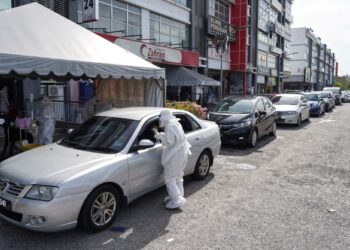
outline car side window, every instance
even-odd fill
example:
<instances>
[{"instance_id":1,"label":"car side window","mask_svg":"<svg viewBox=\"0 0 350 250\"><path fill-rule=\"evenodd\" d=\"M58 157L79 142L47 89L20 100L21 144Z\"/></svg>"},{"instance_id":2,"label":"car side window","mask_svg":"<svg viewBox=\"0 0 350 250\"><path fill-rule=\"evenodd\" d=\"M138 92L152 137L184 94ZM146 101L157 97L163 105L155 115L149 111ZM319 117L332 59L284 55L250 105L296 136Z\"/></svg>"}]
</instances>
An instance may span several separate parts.
<instances>
[{"instance_id":1,"label":"car side window","mask_svg":"<svg viewBox=\"0 0 350 250\"><path fill-rule=\"evenodd\" d=\"M188 116L184 114L174 114L176 118L178 118L181 125L185 133L188 133L197 130L201 128L200 126L195 120Z\"/></svg>"},{"instance_id":2,"label":"car side window","mask_svg":"<svg viewBox=\"0 0 350 250\"><path fill-rule=\"evenodd\" d=\"M156 144L157 142L157 141L154 137L154 133L151 128L155 128L160 132L164 131L160 128L159 127L159 118L152 118L146 122L140 132L134 144L138 144L141 140L146 139L150 140Z\"/></svg>"},{"instance_id":3,"label":"car side window","mask_svg":"<svg viewBox=\"0 0 350 250\"><path fill-rule=\"evenodd\" d=\"M265 111L266 109L262 100L260 99L257 101L256 108L258 112L261 111Z\"/></svg>"},{"instance_id":4,"label":"car side window","mask_svg":"<svg viewBox=\"0 0 350 250\"><path fill-rule=\"evenodd\" d=\"M263 98L263 102L267 110L271 110L272 106L270 102L267 98Z\"/></svg>"}]
</instances>

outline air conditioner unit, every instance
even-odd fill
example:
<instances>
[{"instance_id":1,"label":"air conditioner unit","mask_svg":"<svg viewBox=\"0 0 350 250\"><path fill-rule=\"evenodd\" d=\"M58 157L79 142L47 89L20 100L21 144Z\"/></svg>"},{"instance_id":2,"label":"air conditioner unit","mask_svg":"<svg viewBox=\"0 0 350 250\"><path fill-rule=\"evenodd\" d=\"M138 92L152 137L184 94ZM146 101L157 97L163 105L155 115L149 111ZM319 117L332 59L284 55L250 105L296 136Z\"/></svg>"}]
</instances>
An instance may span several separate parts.
<instances>
[{"instance_id":1,"label":"air conditioner unit","mask_svg":"<svg viewBox=\"0 0 350 250\"><path fill-rule=\"evenodd\" d=\"M56 85L49 85L48 88L48 96L53 97L59 97L64 96L64 86Z\"/></svg>"}]
</instances>

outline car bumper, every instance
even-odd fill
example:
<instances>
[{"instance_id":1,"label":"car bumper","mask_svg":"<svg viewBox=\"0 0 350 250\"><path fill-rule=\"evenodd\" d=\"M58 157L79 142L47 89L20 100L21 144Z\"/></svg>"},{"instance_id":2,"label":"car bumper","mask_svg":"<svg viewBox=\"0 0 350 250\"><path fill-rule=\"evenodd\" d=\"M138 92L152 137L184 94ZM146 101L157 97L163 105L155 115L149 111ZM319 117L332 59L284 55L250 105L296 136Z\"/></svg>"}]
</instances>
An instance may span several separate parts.
<instances>
[{"instance_id":1,"label":"car bumper","mask_svg":"<svg viewBox=\"0 0 350 250\"><path fill-rule=\"evenodd\" d=\"M293 114L295 115L278 115L277 119L276 120L277 123L280 124L297 124L298 122L299 115L297 114Z\"/></svg>"},{"instance_id":2,"label":"car bumper","mask_svg":"<svg viewBox=\"0 0 350 250\"><path fill-rule=\"evenodd\" d=\"M313 115L319 115L321 110L320 107L316 107L318 108L313 108L311 109L310 107L310 114Z\"/></svg>"},{"instance_id":3,"label":"car bumper","mask_svg":"<svg viewBox=\"0 0 350 250\"><path fill-rule=\"evenodd\" d=\"M66 230L75 228L77 224L77 220L83 203L90 192L85 192L70 196L55 198L51 202L40 201L22 198L14 198L4 194L0 194L0 198L4 199L12 203L12 209L0 208L0 217L8 222L17 226L31 230L43 232L53 232ZM45 219L44 222L35 224L35 220L41 217Z\"/></svg>"},{"instance_id":4,"label":"car bumper","mask_svg":"<svg viewBox=\"0 0 350 250\"><path fill-rule=\"evenodd\" d=\"M226 144L227 143L232 143L245 142L248 140L252 130L252 129L249 125L249 127L238 128L234 128L230 130L220 131L221 137L222 142Z\"/></svg>"}]
</instances>

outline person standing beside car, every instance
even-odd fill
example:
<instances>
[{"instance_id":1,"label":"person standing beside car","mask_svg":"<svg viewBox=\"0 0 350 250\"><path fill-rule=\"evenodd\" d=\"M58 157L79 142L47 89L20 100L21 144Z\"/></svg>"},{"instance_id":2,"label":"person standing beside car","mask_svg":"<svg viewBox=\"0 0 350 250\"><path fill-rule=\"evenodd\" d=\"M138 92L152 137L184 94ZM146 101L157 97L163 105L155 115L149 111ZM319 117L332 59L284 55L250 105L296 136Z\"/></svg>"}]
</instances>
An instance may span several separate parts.
<instances>
[{"instance_id":1,"label":"person standing beside car","mask_svg":"<svg viewBox=\"0 0 350 250\"><path fill-rule=\"evenodd\" d=\"M176 118L176 117L172 115L171 110L166 109L160 112L160 124L159 126L164 128L164 132L159 133L157 130L154 130L155 138L160 140L163 146L161 162L164 168L164 175L166 187L169 195L164 201L167 209L176 209L182 206L186 203L186 199L184 197L184 192L183 181L184 169L187 163L188 155L191 154L190 147L191 147L186 138L183 128Z\"/></svg>"}]
</instances>

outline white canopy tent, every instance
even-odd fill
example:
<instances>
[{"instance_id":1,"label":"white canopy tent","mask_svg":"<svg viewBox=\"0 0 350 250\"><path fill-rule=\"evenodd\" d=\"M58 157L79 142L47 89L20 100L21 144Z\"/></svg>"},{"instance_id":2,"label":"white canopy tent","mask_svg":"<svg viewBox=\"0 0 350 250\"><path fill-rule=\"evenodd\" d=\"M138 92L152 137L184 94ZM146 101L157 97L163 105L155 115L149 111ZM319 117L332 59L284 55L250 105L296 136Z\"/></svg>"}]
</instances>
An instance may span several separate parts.
<instances>
[{"instance_id":1,"label":"white canopy tent","mask_svg":"<svg viewBox=\"0 0 350 250\"><path fill-rule=\"evenodd\" d=\"M90 78L100 77L104 79L111 78L118 79L122 77L129 79L132 78L138 79L147 78L165 78L165 74L164 70L138 57L132 53L104 39L90 31L37 3L33 3L5 11L0 12L0 75L16 74L19 75L36 75L40 77L51 76L71 76L77 78L86 76Z\"/></svg>"},{"instance_id":2,"label":"white canopy tent","mask_svg":"<svg viewBox=\"0 0 350 250\"><path fill-rule=\"evenodd\" d=\"M135 103L123 101L119 106L139 105L144 106L162 106L164 101L165 83L165 70L154 65L115 44L110 42L90 31L37 3L27 5L0 12L0 78L23 78L28 77L32 78L66 80L73 79L100 79L98 86L103 87L103 92L107 93L106 89L112 88L122 90L119 96L129 95L127 100L134 100L134 94L139 101ZM96 93L102 102L109 102L117 97L99 94L97 88ZM130 90L129 81L132 86Z\"/></svg>"}]
</instances>

